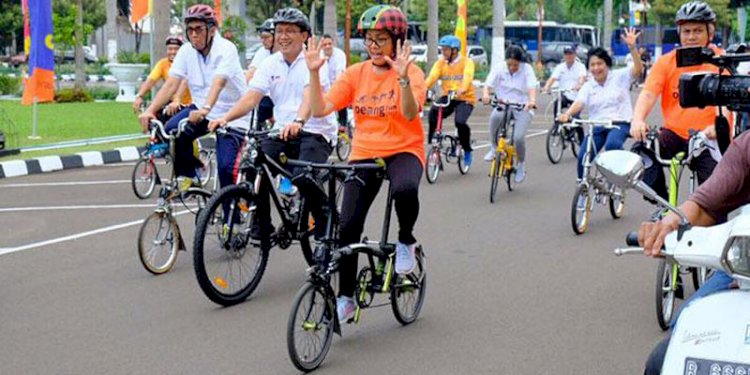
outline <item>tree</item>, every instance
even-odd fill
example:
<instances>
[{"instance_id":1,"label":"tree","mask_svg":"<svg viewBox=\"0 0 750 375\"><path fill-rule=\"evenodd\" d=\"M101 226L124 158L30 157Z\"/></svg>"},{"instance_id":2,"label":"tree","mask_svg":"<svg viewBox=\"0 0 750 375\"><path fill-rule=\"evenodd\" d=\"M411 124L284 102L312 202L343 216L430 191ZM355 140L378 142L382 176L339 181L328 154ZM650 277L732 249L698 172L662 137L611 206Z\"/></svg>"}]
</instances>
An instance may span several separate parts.
<instances>
[{"instance_id":1,"label":"tree","mask_svg":"<svg viewBox=\"0 0 750 375\"><path fill-rule=\"evenodd\" d=\"M335 37L338 30L337 13L337 7L336 0L325 0L324 7L324 26L323 33L331 35Z\"/></svg>"},{"instance_id":2,"label":"tree","mask_svg":"<svg viewBox=\"0 0 750 375\"><path fill-rule=\"evenodd\" d=\"M3 25L4 30L0 35L0 48L5 48L14 44L14 39L17 40L19 36L23 36L23 18L21 10L21 2L16 0L0 0L0 9L4 9L0 14L0 25ZM18 51L13 51L10 53L15 53Z\"/></svg>"},{"instance_id":3,"label":"tree","mask_svg":"<svg viewBox=\"0 0 750 375\"><path fill-rule=\"evenodd\" d=\"M84 89L86 85L85 72L85 65L82 46L84 41L83 32L84 23L83 20L83 0L77 0L77 6L75 10L75 52L74 56L75 60L75 80L74 85L75 89L80 90Z\"/></svg>"}]
</instances>

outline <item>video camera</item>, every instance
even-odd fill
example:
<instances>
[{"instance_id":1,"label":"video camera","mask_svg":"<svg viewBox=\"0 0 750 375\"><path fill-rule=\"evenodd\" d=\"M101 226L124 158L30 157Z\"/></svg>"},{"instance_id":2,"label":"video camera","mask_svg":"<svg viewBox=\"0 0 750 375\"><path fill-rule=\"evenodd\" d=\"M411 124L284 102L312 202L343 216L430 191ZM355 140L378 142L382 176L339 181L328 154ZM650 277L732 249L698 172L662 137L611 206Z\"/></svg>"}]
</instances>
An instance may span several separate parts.
<instances>
[{"instance_id":1,"label":"video camera","mask_svg":"<svg viewBox=\"0 0 750 375\"><path fill-rule=\"evenodd\" d=\"M750 75L739 75L736 70L739 63L745 61L750 61L750 53L746 52L748 48L743 44L735 48L727 50L727 54L716 56L711 48L701 47L686 47L677 49L677 66L680 67L700 65L706 63L719 67L719 73L709 73L703 72L682 74L679 83L679 94L680 106L684 108L714 106L725 106L734 111L750 112ZM731 75L721 75L724 71L728 71Z\"/></svg>"}]
</instances>

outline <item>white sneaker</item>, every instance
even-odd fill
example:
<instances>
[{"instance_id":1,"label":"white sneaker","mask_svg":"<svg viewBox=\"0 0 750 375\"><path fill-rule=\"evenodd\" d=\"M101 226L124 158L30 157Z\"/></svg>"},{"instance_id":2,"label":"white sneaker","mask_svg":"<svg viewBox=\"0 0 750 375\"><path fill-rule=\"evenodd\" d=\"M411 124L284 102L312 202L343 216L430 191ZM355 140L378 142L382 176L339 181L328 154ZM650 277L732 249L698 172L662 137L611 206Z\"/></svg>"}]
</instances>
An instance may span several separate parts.
<instances>
[{"instance_id":1,"label":"white sneaker","mask_svg":"<svg viewBox=\"0 0 750 375\"><path fill-rule=\"evenodd\" d=\"M484 161L490 162L491 161L494 159L495 154L493 150L491 150L487 152L487 153L484 157Z\"/></svg>"},{"instance_id":2,"label":"white sneaker","mask_svg":"<svg viewBox=\"0 0 750 375\"><path fill-rule=\"evenodd\" d=\"M339 325L347 322L353 318L356 310L356 306L355 302L352 297L341 296L337 298L337 314L339 321Z\"/></svg>"},{"instance_id":3,"label":"white sneaker","mask_svg":"<svg viewBox=\"0 0 750 375\"><path fill-rule=\"evenodd\" d=\"M526 176L525 169L525 163L519 163L516 169L515 181L516 183L520 183L524 181Z\"/></svg>"},{"instance_id":4,"label":"white sneaker","mask_svg":"<svg viewBox=\"0 0 750 375\"><path fill-rule=\"evenodd\" d=\"M396 259L395 268L395 272L402 275L412 273L416 266L415 252L416 244L406 245L399 242L396 247Z\"/></svg>"}]
</instances>

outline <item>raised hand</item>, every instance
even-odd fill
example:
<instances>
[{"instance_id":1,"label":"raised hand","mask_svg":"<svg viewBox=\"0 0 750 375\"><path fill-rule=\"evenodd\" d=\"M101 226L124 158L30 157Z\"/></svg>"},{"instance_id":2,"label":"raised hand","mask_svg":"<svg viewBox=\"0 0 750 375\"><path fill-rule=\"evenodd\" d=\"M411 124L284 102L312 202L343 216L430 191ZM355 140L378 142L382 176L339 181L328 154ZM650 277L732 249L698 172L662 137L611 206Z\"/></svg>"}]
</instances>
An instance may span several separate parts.
<instances>
[{"instance_id":1,"label":"raised hand","mask_svg":"<svg viewBox=\"0 0 750 375\"><path fill-rule=\"evenodd\" d=\"M395 69L400 78L408 79L408 70L409 66L415 61L416 57L411 57L411 45L407 42L402 46L400 39L397 43L396 57L395 61L388 56L384 56L385 60L391 67Z\"/></svg>"},{"instance_id":2,"label":"raised hand","mask_svg":"<svg viewBox=\"0 0 750 375\"><path fill-rule=\"evenodd\" d=\"M308 46L305 55L306 62L309 70L313 72L317 71L324 65L328 58L320 55L321 47L322 40L317 43L314 36L311 36L308 40Z\"/></svg>"},{"instance_id":3,"label":"raised hand","mask_svg":"<svg viewBox=\"0 0 750 375\"><path fill-rule=\"evenodd\" d=\"M642 34L639 32L634 28L627 28L623 30L624 32L621 36L622 41L629 47L631 48L635 48L637 40L637 38Z\"/></svg>"}]
</instances>

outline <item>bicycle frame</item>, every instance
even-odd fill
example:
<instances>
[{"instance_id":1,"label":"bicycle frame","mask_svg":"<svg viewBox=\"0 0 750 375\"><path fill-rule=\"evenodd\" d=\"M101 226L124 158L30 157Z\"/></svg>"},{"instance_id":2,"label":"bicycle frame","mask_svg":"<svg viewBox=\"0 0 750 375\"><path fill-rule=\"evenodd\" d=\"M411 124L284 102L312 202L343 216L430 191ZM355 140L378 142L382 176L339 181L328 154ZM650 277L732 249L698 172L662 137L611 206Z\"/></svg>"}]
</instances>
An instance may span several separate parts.
<instances>
[{"instance_id":1,"label":"bicycle frame","mask_svg":"<svg viewBox=\"0 0 750 375\"><path fill-rule=\"evenodd\" d=\"M573 126L587 125L586 133L588 137L585 147L585 152L582 164L583 168L583 173L581 183L594 187L598 191L608 191L609 189L598 180L590 175L593 164L593 155L596 153L593 135L595 127L602 127L608 129L615 129L620 127L612 124L612 121L602 121L582 120L574 119L572 122Z\"/></svg>"},{"instance_id":2,"label":"bicycle frame","mask_svg":"<svg viewBox=\"0 0 750 375\"><path fill-rule=\"evenodd\" d=\"M520 103L502 102L495 100L492 104L495 109L499 109L500 106L504 107L503 127L498 131L496 153L502 153L505 155L509 155L513 156L504 158L504 164L501 166L503 170L507 171L513 169L512 161L516 156L516 151L514 143L515 125L511 126L511 132L509 140L507 140L507 132L510 119L510 108L522 109L525 105ZM491 168L490 177L494 177L496 159L491 162Z\"/></svg>"}]
</instances>

